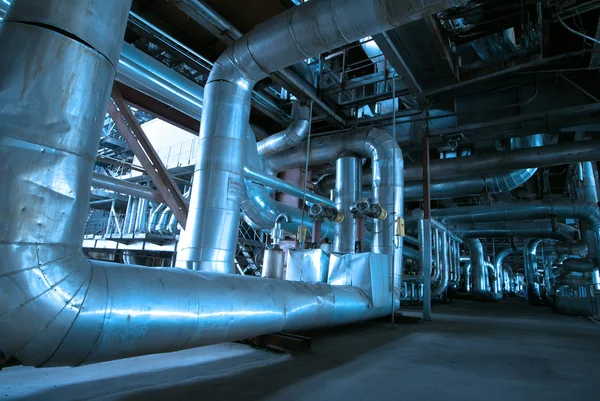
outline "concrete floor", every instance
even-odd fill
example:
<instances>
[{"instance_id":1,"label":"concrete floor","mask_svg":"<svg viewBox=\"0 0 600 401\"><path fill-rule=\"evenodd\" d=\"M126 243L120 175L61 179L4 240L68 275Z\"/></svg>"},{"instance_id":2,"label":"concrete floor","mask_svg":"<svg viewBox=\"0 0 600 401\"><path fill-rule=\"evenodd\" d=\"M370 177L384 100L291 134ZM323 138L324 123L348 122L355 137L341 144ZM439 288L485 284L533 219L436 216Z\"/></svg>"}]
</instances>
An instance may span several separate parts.
<instances>
[{"instance_id":1,"label":"concrete floor","mask_svg":"<svg viewBox=\"0 0 600 401\"><path fill-rule=\"evenodd\" d=\"M0 400L169 400L334 400L462 400L545 400L600 400L600 327L588 320L551 314L548 308L528 306L520 302L484 303L458 301L453 304L435 307L432 323L398 324L392 328L388 322L381 321L313 333L313 353L294 357L257 350L240 344L226 344L163 355L156 355L76 368L39 369L20 367L8 368L0 372Z\"/></svg>"}]
</instances>

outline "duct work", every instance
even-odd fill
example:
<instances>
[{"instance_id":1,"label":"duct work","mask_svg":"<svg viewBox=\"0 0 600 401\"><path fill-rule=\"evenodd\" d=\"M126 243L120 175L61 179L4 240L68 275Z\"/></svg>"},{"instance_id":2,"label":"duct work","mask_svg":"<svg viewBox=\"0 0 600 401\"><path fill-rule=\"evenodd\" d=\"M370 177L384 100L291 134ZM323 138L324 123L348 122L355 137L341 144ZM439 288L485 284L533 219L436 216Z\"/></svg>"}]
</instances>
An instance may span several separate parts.
<instances>
[{"instance_id":1,"label":"duct work","mask_svg":"<svg viewBox=\"0 0 600 401\"><path fill-rule=\"evenodd\" d=\"M309 1L299 7L292 8L260 25L234 43L216 62L205 87L205 99L200 138L199 156L195 172L188 219L190 227L181 234L177 262L179 266L208 271L233 272L233 258L235 253L237 230L240 212L243 167L246 125L249 119L251 91L257 81L266 77L271 73L325 51L395 27L453 6L455 1L431 1L425 2L412 0L400 2L391 0L367 1L351 0L337 5L333 0Z\"/></svg>"},{"instance_id":2,"label":"duct work","mask_svg":"<svg viewBox=\"0 0 600 401\"><path fill-rule=\"evenodd\" d=\"M506 258L511 255L518 252L523 252L523 249L517 249L510 247L503 250L496 255L496 264L495 266L496 274L498 274L504 270L503 263ZM508 275L509 282L504 284L505 289L510 292L514 292L514 275L511 268Z\"/></svg>"},{"instance_id":3,"label":"duct work","mask_svg":"<svg viewBox=\"0 0 600 401\"><path fill-rule=\"evenodd\" d=\"M309 164L318 164L326 161L336 160L350 153L372 160L373 168L373 179L372 184L373 202L379 205L388 212L388 218L374 220L372 252L393 255L394 287L398 292L401 284L402 256L402 237L394 244L395 230L395 220L403 215L404 205L403 190L403 162L402 151L394 141L392 136L385 132L377 129L366 129L348 133L336 137L318 138L312 141L310 151L307 155L306 146L298 146L279 153L265 160L265 164L268 169L278 172L284 170L281 165L285 163L286 169L304 166L308 157Z\"/></svg>"},{"instance_id":4,"label":"duct work","mask_svg":"<svg viewBox=\"0 0 600 401\"><path fill-rule=\"evenodd\" d=\"M350 286L335 286L170 269L154 269L86 260L81 249L94 161L121 45L130 1L54 0L15 0L0 26L1 53L12 62L0 65L3 80L0 84L0 175L0 203L3 211L16 218L0 220L0 246L3 256L0 268L0 351L4 359L14 357L26 366L79 365L151 353L165 352L288 330L301 330L348 323L390 314L393 306L375 307L363 289ZM333 7L329 1L313 1L269 21L233 45L218 61L207 86L200 150L190 205L189 229L183 236L182 262L204 270L229 272L239 217L240 192L249 104L249 91L254 82L272 71L316 53L446 8L453 2L411 2L379 1L367 2L355 0ZM359 136L362 152L381 162L375 195L391 211L402 212L402 157L387 135L374 130ZM373 245L381 253L393 254L393 228L383 226ZM39 68L33 75L30 66Z\"/></svg>"}]
</instances>

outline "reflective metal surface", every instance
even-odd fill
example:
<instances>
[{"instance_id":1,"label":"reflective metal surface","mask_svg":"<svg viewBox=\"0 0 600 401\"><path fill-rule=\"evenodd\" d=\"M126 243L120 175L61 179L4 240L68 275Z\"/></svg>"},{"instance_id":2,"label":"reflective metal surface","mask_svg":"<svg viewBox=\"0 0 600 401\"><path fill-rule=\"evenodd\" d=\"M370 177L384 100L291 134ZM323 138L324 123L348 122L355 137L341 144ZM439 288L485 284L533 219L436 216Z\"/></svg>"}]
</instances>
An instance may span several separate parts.
<instances>
[{"instance_id":1,"label":"reflective metal surface","mask_svg":"<svg viewBox=\"0 0 600 401\"><path fill-rule=\"evenodd\" d=\"M336 162L336 183L334 193L335 206L345 217L342 222L334 224L334 233L333 252L342 253L353 253L355 248L357 223L350 212L350 206L360 198L362 185L362 160L357 157L341 157Z\"/></svg>"},{"instance_id":2,"label":"reflective metal surface","mask_svg":"<svg viewBox=\"0 0 600 401\"><path fill-rule=\"evenodd\" d=\"M471 292L475 300L490 300L490 291L488 271L485 265L484 256L484 252L482 244L479 239L465 239L464 244L468 247L470 252L471 282L472 287Z\"/></svg>"},{"instance_id":3,"label":"reflective metal surface","mask_svg":"<svg viewBox=\"0 0 600 401\"><path fill-rule=\"evenodd\" d=\"M299 101L294 101L292 108L292 120L290 124L285 130L270 136L267 138L260 141L257 145L258 154L262 157L266 157L281 151L292 147L302 142L308 133L310 126L309 119L310 119L308 107L299 103Z\"/></svg>"},{"instance_id":4,"label":"reflective metal surface","mask_svg":"<svg viewBox=\"0 0 600 401\"><path fill-rule=\"evenodd\" d=\"M542 221L524 221L498 222L471 224L454 224L450 226L453 231L464 238L504 238L508 237L525 239L530 238L550 238L562 241L566 244L573 243L578 232L577 228L561 223L555 223L550 220Z\"/></svg>"},{"instance_id":5,"label":"reflective metal surface","mask_svg":"<svg viewBox=\"0 0 600 401\"><path fill-rule=\"evenodd\" d=\"M440 256L440 276L438 282L432 292L433 297L437 297L442 296L448 288L450 273L450 257L449 253L450 251L448 241L448 235L445 231L440 234L440 246L439 250Z\"/></svg>"},{"instance_id":6,"label":"reflective metal surface","mask_svg":"<svg viewBox=\"0 0 600 401\"><path fill-rule=\"evenodd\" d=\"M160 203L164 202L158 191L141 185L132 183L97 173L93 173L92 178L92 186L109 190L114 192L141 198L147 199L154 202Z\"/></svg>"},{"instance_id":7,"label":"reflective metal surface","mask_svg":"<svg viewBox=\"0 0 600 401\"><path fill-rule=\"evenodd\" d=\"M394 141L392 136L381 130L369 128L343 134L338 136L315 138L312 142L309 158L309 163L314 164L323 163L337 159L352 152L362 157L371 159L373 167L373 202L380 204L388 213L387 219L383 220L375 219L372 251L378 253L393 255L393 265L394 277L392 281L398 292L401 286L402 254L402 236L394 244L394 220L403 216L404 207L403 184L403 160L402 151ZM265 163L268 168L274 171L280 171L285 165L285 169L304 166L307 155L306 146L297 146L265 159Z\"/></svg>"},{"instance_id":8,"label":"reflective metal surface","mask_svg":"<svg viewBox=\"0 0 600 401\"><path fill-rule=\"evenodd\" d=\"M285 279L291 281L299 281L308 283L327 282L329 263L329 256L320 249L301 250L289 249Z\"/></svg>"},{"instance_id":9,"label":"reflective metal surface","mask_svg":"<svg viewBox=\"0 0 600 401\"><path fill-rule=\"evenodd\" d=\"M527 282L527 297L529 305L537 305L542 304L541 291L538 277L537 248L542 241L538 239L530 239L525 244L524 251L525 275Z\"/></svg>"},{"instance_id":10,"label":"reflective metal surface","mask_svg":"<svg viewBox=\"0 0 600 401\"><path fill-rule=\"evenodd\" d=\"M121 24L121 21L127 20L131 0L108 0L100 2L92 0L13 0L2 22L22 22L38 24L42 26L56 28L77 38L104 56L115 66L117 65L125 32L125 25Z\"/></svg>"},{"instance_id":11,"label":"reflective metal surface","mask_svg":"<svg viewBox=\"0 0 600 401\"><path fill-rule=\"evenodd\" d=\"M276 279L283 279L284 275L285 253L280 249L266 249L264 253L263 265L261 277Z\"/></svg>"},{"instance_id":12,"label":"reflective metal surface","mask_svg":"<svg viewBox=\"0 0 600 401\"><path fill-rule=\"evenodd\" d=\"M246 221L252 226L258 229L270 229L275 223L276 217L283 213L291 216L291 222L281 224L285 229L291 232L297 232L298 226L302 224L302 210L286 204L277 201L273 199L266 188L248 179L244 179L244 190L241 195L241 205ZM248 169L244 170L257 171L264 177L266 175L262 170L261 163L257 152L256 139L253 132L249 129L246 136L246 154L245 158ZM327 220L322 223L322 232L324 237L333 237L333 227ZM304 225L312 229L313 223L310 219L304 218ZM334 206L333 202L329 201L332 206Z\"/></svg>"},{"instance_id":13,"label":"reflective metal surface","mask_svg":"<svg viewBox=\"0 0 600 401\"><path fill-rule=\"evenodd\" d=\"M0 351L7 357L13 356L26 365L63 364L77 364L82 362L100 340L107 303L108 290L105 272L97 270L84 258L81 247L88 206L93 167L115 70L106 57L88 46L45 27L6 21L0 25L0 51L5 62L0 62L0 157L0 209L11 218L0 219L0 250L3 256L0 262ZM47 23L54 24L54 17L67 15L78 22L66 27L90 25L100 14L111 19L98 24L107 39L120 32L119 46L121 42L130 1L112 0L101 3L82 1L68 10L59 11L64 2L50 0L38 5L28 1L16 0L11 8L12 17L32 21L23 13L30 7L34 14L47 5Z\"/></svg>"}]
</instances>

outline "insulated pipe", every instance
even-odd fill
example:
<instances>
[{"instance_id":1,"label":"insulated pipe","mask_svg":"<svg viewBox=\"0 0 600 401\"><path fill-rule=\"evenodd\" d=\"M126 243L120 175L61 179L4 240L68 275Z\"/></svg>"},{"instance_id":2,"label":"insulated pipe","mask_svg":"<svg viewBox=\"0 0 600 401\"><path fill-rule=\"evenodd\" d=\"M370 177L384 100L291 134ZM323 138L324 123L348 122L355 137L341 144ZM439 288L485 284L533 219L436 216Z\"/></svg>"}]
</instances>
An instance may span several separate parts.
<instances>
[{"instance_id":1,"label":"insulated pipe","mask_svg":"<svg viewBox=\"0 0 600 401\"><path fill-rule=\"evenodd\" d=\"M287 194L295 196L301 199L304 197L304 189L294 185L269 174L263 172L247 165L244 168L244 178L251 181L268 187ZM317 195L308 190L306 192L306 200L312 202L322 204L331 207L335 207L336 205L334 201L319 195ZM247 146L251 146L248 143Z\"/></svg>"},{"instance_id":2,"label":"insulated pipe","mask_svg":"<svg viewBox=\"0 0 600 401\"><path fill-rule=\"evenodd\" d=\"M471 258L469 257L460 257L459 261L464 264L463 265L462 272L464 279L464 286L463 291L466 292L471 292Z\"/></svg>"},{"instance_id":3,"label":"insulated pipe","mask_svg":"<svg viewBox=\"0 0 600 401\"><path fill-rule=\"evenodd\" d=\"M581 163L582 175L583 178L581 187L578 194L582 200L598 203L598 178L596 169L592 162ZM582 224L583 233L583 239L587 245L588 253L587 257L595 262L599 255L599 248L596 241L598 233L586 224ZM598 292L600 292L600 270L598 270L598 264L596 263L596 268L590 272L594 288Z\"/></svg>"},{"instance_id":4,"label":"insulated pipe","mask_svg":"<svg viewBox=\"0 0 600 401\"><path fill-rule=\"evenodd\" d=\"M92 186L94 187L106 189L114 192L132 196L138 198L142 198L158 203L163 203L164 201L161 195L155 190L141 185L118 179L94 172L92 176Z\"/></svg>"},{"instance_id":5,"label":"insulated pipe","mask_svg":"<svg viewBox=\"0 0 600 401\"><path fill-rule=\"evenodd\" d=\"M515 253L519 252L523 252L523 248L517 248L517 249L510 247L504 249L496 255L496 262L495 266L496 274L498 274L498 272L502 272L503 268L503 262L505 258Z\"/></svg>"},{"instance_id":6,"label":"insulated pipe","mask_svg":"<svg viewBox=\"0 0 600 401\"><path fill-rule=\"evenodd\" d=\"M266 188L249 179L245 179L244 186L244 190L241 194L241 205L246 221L253 227L257 229L271 229L275 223L277 216L283 213L289 215L292 219L290 223L284 223L283 227L288 231L296 233L299 227L303 222L302 209L297 208L277 201L272 198ZM257 152L256 139L254 133L248 128L246 137L245 156L247 170L260 173L262 177L266 175L261 171L261 162ZM332 236L333 232L333 227L331 222L325 221L321 223L323 234L327 236ZM305 213L304 220L304 225L311 231L314 223L308 217L308 213ZM329 204L334 204L330 207L335 207L334 203L329 200Z\"/></svg>"},{"instance_id":7,"label":"insulated pipe","mask_svg":"<svg viewBox=\"0 0 600 401\"><path fill-rule=\"evenodd\" d=\"M435 297L439 297L443 295L448 288L450 271L449 247L448 246L448 232L442 232L440 238L441 245L439 249L441 256L441 265L438 267L441 273L439 281L435 288L432 291L432 295Z\"/></svg>"},{"instance_id":8,"label":"insulated pipe","mask_svg":"<svg viewBox=\"0 0 600 401\"><path fill-rule=\"evenodd\" d=\"M488 273L485 263L483 247L481 241L478 239L470 238L464 240L464 244L469 248L470 252L471 275L472 291L473 299L485 301L491 298Z\"/></svg>"},{"instance_id":9,"label":"insulated pipe","mask_svg":"<svg viewBox=\"0 0 600 401\"><path fill-rule=\"evenodd\" d=\"M502 275L497 273L493 264L486 260L485 264L487 271L489 283L491 290L491 294L492 300L497 301L501 300L503 296L502 287L502 281L501 279Z\"/></svg>"},{"instance_id":10,"label":"insulated pipe","mask_svg":"<svg viewBox=\"0 0 600 401\"><path fill-rule=\"evenodd\" d=\"M527 288L527 297L529 305L542 305L542 301L537 269L538 268L537 259L537 247L543 241L539 239L530 239L525 244L524 250L525 272L528 287Z\"/></svg>"},{"instance_id":11,"label":"insulated pipe","mask_svg":"<svg viewBox=\"0 0 600 401\"><path fill-rule=\"evenodd\" d=\"M294 101L292 105L291 123L285 130L270 136L258 142L257 149L260 157L266 157L294 146L302 142L308 133L310 126L309 120L310 118L309 114L310 110L307 106L301 105L299 101Z\"/></svg>"},{"instance_id":12,"label":"insulated pipe","mask_svg":"<svg viewBox=\"0 0 600 401\"><path fill-rule=\"evenodd\" d=\"M130 0L74 0L70 2L55 0L15 0L16 10L26 10L35 5L46 9L43 25L20 23L15 12L11 21L0 23L0 51L11 63L0 63L0 155L0 209L15 219L0 219L0 345L0 357L5 360L14 357L24 365L41 366L75 365L170 351L284 331L294 331L349 323L386 315L392 311L392 305L376 309L362 290L356 287L269 280L255 277L202 273L177 269L156 269L86 260L81 247L87 216L92 172L115 71L107 56L94 50L104 40L122 42ZM86 44L77 39L78 30L66 30L70 22L99 30L98 38L87 36ZM55 21L51 10L69 10ZM28 74L32 65L39 69L35 75ZM93 17L104 15L99 21Z\"/></svg>"},{"instance_id":13,"label":"insulated pipe","mask_svg":"<svg viewBox=\"0 0 600 401\"><path fill-rule=\"evenodd\" d=\"M436 159L430 161L430 169L431 177L436 180L458 176L472 175L473 173L482 174L505 172L535 168L549 167L561 165L600 160L600 139L572 142L500 152L487 152L470 156L466 156L449 159ZM405 167L405 178L406 182L418 181L422 180L422 170L420 165L412 164ZM538 142L536 145L541 146Z\"/></svg>"},{"instance_id":14,"label":"insulated pipe","mask_svg":"<svg viewBox=\"0 0 600 401\"><path fill-rule=\"evenodd\" d=\"M200 131L198 159L194 175L187 229L181 233L177 258L177 266L209 271L235 272L233 261L236 249L241 197L235 189L243 186L243 175L245 137L250 111L251 91L256 83L271 73L323 52L380 32L411 22L453 6L457 2L453 0L427 1L426 5L422 0L348 0L341 3L335 0L316 0L292 8L262 23L231 45L216 61L205 86L203 121ZM389 225L388 243L374 243L374 249L393 255L393 224ZM396 266L401 266L402 252L396 252L398 256ZM228 194L224 199L210 194ZM401 208L390 207L390 210L401 212ZM372 152L363 145L363 151ZM400 165L400 178L403 169Z\"/></svg>"},{"instance_id":15,"label":"insulated pipe","mask_svg":"<svg viewBox=\"0 0 600 401\"><path fill-rule=\"evenodd\" d=\"M150 213L146 231L148 233L155 233L156 231L156 227L158 223L158 221L163 211L167 206L163 203L161 203L161 204L154 208Z\"/></svg>"},{"instance_id":16,"label":"insulated pipe","mask_svg":"<svg viewBox=\"0 0 600 401\"><path fill-rule=\"evenodd\" d=\"M511 221L550 218L558 217L561 218L576 218L581 219L586 222L595 233L595 239L597 248L600 237L600 212L596 203L586 202L558 202L553 204L549 204L541 202L524 202L517 204L497 204L489 206L484 206L464 207L445 209L438 209L432 213L437 219L447 223L465 223Z\"/></svg>"},{"instance_id":17,"label":"insulated pipe","mask_svg":"<svg viewBox=\"0 0 600 401\"><path fill-rule=\"evenodd\" d=\"M402 237L399 238L396 252L394 252L395 219L403 216L404 207L403 186L403 159L401 150L391 135L378 129L369 128L357 130L333 137L317 138L311 141L311 148L308 155L309 163L314 164L334 160L351 153L371 159L373 167L373 202L379 205L389 213L387 219L375 219L372 252L394 255L394 286L398 292L401 286L402 254ZM290 168L305 166L307 155L307 147L301 145L279 153L265 160L266 167L273 171L281 171L279 163L285 163Z\"/></svg>"},{"instance_id":18,"label":"insulated pipe","mask_svg":"<svg viewBox=\"0 0 600 401\"><path fill-rule=\"evenodd\" d=\"M519 187L529 180L535 173L538 169L533 168L529 169L519 170L510 173L494 175L488 177L484 176L462 176L440 180L432 181L430 185L431 195L432 199L437 199L450 198L477 194L484 192L494 193L509 192ZM412 201L421 200L423 197L423 189L422 182L416 181L406 182L404 189L404 195L407 200Z\"/></svg>"},{"instance_id":19,"label":"insulated pipe","mask_svg":"<svg viewBox=\"0 0 600 401\"><path fill-rule=\"evenodd\" d=\"M525 221L503 222L484 223L472 224L458 224L450 225L449 228L463 238L503 238L507 237L520 238L530 238L534 237L555 239L564 242L568 246L574 242L574 237L578 231L576 228L562 223L554 223L549 220L544 221Z\"/></svg>"},{"instance_id":20,"label":"insulated pipe","mask_svg":"<svg viewBox=\"0 0 600 401\"><path fill-rule=\"evenodd\" d=\"M336 164L336 182L334 194L335 206L337 210L346 216L342 222L334 225L334 233L333 252L340 253L354 253L354 248L356 240L356 232L357 226L356 221L350 212L350 208L361 196L362 159L357 157L349 156L337 159Z\"/></svg>"}]
</instances>

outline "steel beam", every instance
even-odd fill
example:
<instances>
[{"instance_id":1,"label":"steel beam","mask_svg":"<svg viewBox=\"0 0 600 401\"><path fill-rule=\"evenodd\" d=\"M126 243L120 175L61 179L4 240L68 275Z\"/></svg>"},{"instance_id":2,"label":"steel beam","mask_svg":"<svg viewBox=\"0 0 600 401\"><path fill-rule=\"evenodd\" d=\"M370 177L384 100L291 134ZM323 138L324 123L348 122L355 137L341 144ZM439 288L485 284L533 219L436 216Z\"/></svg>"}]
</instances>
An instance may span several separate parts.
<instances>
[{"instance_id":1,"label":"steel beam","mask_svg":"<svg viewBox=\"0 0 600 401\"><path fill-rule=\"evenodd\" d=\"M158 191L176 217L181 226L185 228L188 211L188 207L181 192L168 173L167 169L164 165L129 108L125 100L117 88L113 86L112 97L113 101L109 103L108 111L114 122L121 134L126 140L134 153L138 158L145 171L156 186Z\"/></svg>"}]
</instances>

